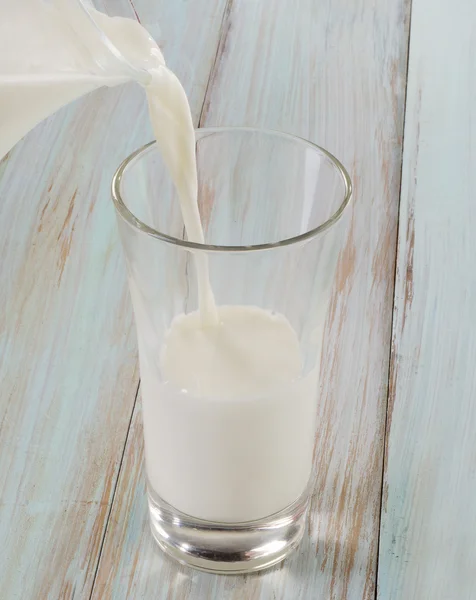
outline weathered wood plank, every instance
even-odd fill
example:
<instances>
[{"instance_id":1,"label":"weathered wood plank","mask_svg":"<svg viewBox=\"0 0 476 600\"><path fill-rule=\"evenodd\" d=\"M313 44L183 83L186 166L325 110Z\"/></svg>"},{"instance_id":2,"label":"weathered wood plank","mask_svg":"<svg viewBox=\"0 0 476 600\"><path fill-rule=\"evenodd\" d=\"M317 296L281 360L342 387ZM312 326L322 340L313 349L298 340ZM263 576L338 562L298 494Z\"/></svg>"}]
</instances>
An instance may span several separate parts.
<instances>
[{"instance_id":1,"label":"weathered wood plank","mask_svg":"<svg viewBox=\"0 0 476 600\"><path fill-rule=\"evenodd\" d=\"M34 130L0 166L0 391L0 597L4 599L89 598L138 384L135 336L124 269L109 190L112 175L119 162L133 149L153 138L142 89L132 85L119 89L101 90L65 109ZM224 7L223 0L201 0L190 3L153 2L153 8L162 20L161 44L172 67L184 78L196 120L202 105L210 69L215 56ZM105 0L97 5L134 17L127 0Z\"/></svg>"},{"instance_id":2,"label":"weathered wood plank","mask_svg":"<svg viewBox=\"0 0 476 600\"><path fill-rule=\"evenodd\" d=\"M283 0L264 3L236 0L230 3L201 121L201 125L256 125L285 130L312 139L336 153L351 170L355 187L355 206L350 234L342 256L328 330L319 409L320 423L316 456L317 482L309 524L309 534L298 553L271 572L245 577L217 577L178 567L156 550L148 532L139 405L136 411L98 573L94 598L266 599L373 598L374 593L390 337L399 188L409 6L406 0L373 3L337 1L325 2Z\"/></svg>"},{"instance_id":3,"label":"weathered wood plank","mask_svg":"<svg viewBox=\"0 0 476 600\"><path fill-rule=\"evenodd\" d=\"M393 337L391 388L388 421L388 441L379 564L379 597L383 600L404 599L467 600L476 598L476 370L476 270L475 266L476 242L476 4L470 0L445 1L413 0L409 72Z\"/></svg>"}]
</instances>

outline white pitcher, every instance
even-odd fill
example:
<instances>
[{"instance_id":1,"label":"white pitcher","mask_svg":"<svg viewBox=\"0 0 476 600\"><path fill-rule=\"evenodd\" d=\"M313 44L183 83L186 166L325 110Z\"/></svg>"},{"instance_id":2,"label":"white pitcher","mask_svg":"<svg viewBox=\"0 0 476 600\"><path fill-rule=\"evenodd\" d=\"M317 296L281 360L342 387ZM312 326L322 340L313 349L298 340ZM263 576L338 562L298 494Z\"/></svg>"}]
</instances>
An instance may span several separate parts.
<instances>
[{"instance_id":1,"label":"white pitcher","mask_svg":"<svg viewBox=\"0 0 476 600\"><path fill-rule=\"evenodd\" d=\"M110 17L94 9L89 0L0 0L0 159L33 127L60 107L92 90L102 86L113 86L133 79L145 85L150 79L149 68L163 64L163 58L158 48L144 28L136 20L119 17Z\"/></svg>"}]
</instances>

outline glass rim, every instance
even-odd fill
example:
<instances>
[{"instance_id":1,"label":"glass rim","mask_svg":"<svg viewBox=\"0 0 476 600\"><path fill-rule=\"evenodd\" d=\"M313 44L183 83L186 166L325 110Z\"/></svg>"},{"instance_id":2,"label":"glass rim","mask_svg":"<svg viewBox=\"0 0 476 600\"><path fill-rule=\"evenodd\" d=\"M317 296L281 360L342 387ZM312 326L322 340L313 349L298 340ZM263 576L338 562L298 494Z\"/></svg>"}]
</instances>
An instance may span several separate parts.
<instances>
[{"instance_id":1,"label":"glass rim","mask_svg":"<svg viewBox=\"0 0 476 600\"><path fill-rule=\"evenodd\" d=\"M316 237L330 229L333 225L339 221L352 196L352 185L350 177L342 163L333 155L322 147L300 137L274 130L249 127L209 127L195 129L195 133L206 134L247 132L271 135L303 144L325 155L332 163L340 175L344 185L343 199L338 208L327 220L315 227L299 235L274 242L243 246L234 246L203 244L177 238L154 229L137 218L122 199L120 188L123 175L128 166L151 147L157 144L154 140L142 146L129 155L119 166L113 177L111 187L112 198L116 209L119 214L129 225L143 233L161 241L193 251L216 252L249 252L267 250L294 245Z\"/></svg>"}]
</instances>

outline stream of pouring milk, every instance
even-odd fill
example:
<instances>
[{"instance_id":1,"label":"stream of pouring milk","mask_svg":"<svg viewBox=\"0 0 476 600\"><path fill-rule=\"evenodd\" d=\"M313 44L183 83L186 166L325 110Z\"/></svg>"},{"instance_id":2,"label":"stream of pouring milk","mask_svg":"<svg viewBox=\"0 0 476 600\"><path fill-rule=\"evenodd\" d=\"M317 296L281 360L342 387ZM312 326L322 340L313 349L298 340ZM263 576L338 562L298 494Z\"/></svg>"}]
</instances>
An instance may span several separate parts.
<instances>
[{"instance_id":1,"label":"stream of pouring milk","mask_svg":"<svg viewBox=\"0 0 476 600\"><path fill-rule=\"evenodd\" d=\"M151 70L152 81L146 88L151 122L158 145L165 163L170 173L179 197L182 215L188 240L202 244L204 243L204 235L198 207L198 189L195 153L195 134L189 104L184 90L176 76L164 64L162 67ZM199 290L199 308L203 325L218 325L218 317L213 294L210 284L207 254L193 254Z\"/></svg>"},{"instance_id":2,"label":"stream of pouring milk","mask_svg":"<svg viewBox=\"0 0 476 600\"><path fill-rule=\"evenodd\" d=\"M286 318L257 307L243 306L216 306L210 285L207 257L194 255L199 285L199 312L176 316L170 326L159 358L161 375L148 369L146 361L141 361L141 369L147 472L152 492L183 512L199 518L229 522L259 519L286 507L304 492L310 475L313 449L315 372L302 378L302 360L297 336ZM42 14L31 15L31 31L26 35L22 22L22 45L17 41L11 21L0 25L0 35L7 36L16 55L10 79L4 77L0 108L6 116L0 126L0 156L41 119L73 99L101 85L115 85L125 79L116 73L94 73L94 62L66 31ZM97 20L110 39L131 62L146 64L151 77L146 89L151 121L161 153L177 189L188 239L200 243L205 242L197 202L197 180L194 130L186 95L176 76L166 68L161 52L145 30L134 20L108 17L98 12ZM56 35L64 52L48 53L44 43L44 35ZM33 55L37 66L26 75L18 76Z\"/></svg>"}]
</instances>

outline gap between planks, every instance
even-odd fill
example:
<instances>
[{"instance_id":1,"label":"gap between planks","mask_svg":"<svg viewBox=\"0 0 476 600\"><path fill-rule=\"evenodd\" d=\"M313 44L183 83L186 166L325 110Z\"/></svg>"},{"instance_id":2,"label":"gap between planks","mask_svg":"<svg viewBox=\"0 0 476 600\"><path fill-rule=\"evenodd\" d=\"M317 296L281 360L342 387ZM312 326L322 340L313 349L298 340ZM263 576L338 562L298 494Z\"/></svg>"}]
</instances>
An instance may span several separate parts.
<instances>
[{"instance_id":1,"label":"gap between planks","mask_svg":"<svg viewBox=\"0 0 476 600\"><path fill-rule=\"evenodd\" d=\"M91 599L95 590L95 586L99 568L101 557L109 526L109 523L115 499L123 463L124 460L134 414L138 398L140 386L140 378L136 390L133 404L125 437L124 445L122 450L111 500L108 512L106 518L99 550L89 597L89 600Z\"/></svg>"},{"instance_id":2,"label":"gap between planks","mask_svg":"<svg viewBox=\"0 0 476 600\"><path fill-rule=\"evenodd\" d=\"M385 475L387 467L388 455L389 413L389 406L393 404L395 391L392 383L394 375L394 364L393 360L394 350L393 344L395 323L396 285L397 270L399 250L400 216L400 208L402 193L403 160L405 141L405 132L408 88L408 79L411 45L411 34L412 12L413 0L409 0L408 13L408 34L406 52L405 83L405 89L403 105L402 136L400 164L400 176L399 189L397 203L396 246L393 279L393 289L392 318L390 332L389 354L388 363L388 375L385 414L385 420L383 436L383 455L381 475L380 504L377 532L377 541L374 594L374 600L378 600L378 583L381 529L382 525L382 511L383 513Z\"/></svg>"}]
</instances>

